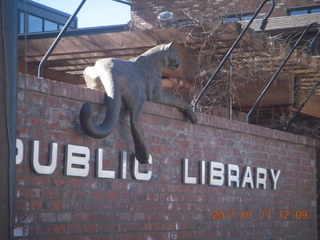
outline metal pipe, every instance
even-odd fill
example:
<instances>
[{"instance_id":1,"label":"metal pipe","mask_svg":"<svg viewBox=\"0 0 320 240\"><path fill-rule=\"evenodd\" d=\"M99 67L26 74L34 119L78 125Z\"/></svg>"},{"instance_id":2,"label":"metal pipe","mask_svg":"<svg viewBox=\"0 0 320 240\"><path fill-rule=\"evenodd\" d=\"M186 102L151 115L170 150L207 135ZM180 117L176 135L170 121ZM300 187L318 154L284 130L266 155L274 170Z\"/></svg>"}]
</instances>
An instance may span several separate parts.
<instances>
[{"instance_id":1,"label":"metal pipe","mask_svg":"<svg viewBox=\"0 0 320 240\"><path fill-rule=\"evenodd\" d=\"M17 1L2 1L0 3L0 24L1 28L0 33L0 112L0 139L1 137L0 152L1 157L0 162L0 187L1 191L0 198L0 231L1 239L11 240L13 239L15 211L15 187L16 173L15 169L16 145L16 124L17 102L17 61L18 57L17 50L17 33L18 21L17 15L18 11L17 6Z\"/></svg>"},{"instance_id":2,"label":"metal pipe","mask_svg":"<svg viewBox=\"0 0 320 240\"><path fill-rule=\"evenodd\" d=\"M213 80L219 72L232 52L236 46L248 29L251 24L263 7L268 0L264 0L257 9L256 11L250 20L240 34L223 59L220 64L207 83L199 95L196 99L194 105L194 111L195 113L197 109L197 105L200 99L203 95ZM271 0L272 4L272 5L268 13L262 21L260 27L261 30L264 30L266 26L267 22L267 21L273 10L275 6L275 1Z\"/></svg>"},{"instance_id":3,"label":"metal pipe","mask_svg":"<svg viewBox=\"0 0 320 240\"><path fill-rule=\"evenodd\" d=\"M73 14L68 20L60 32L51 46L41 61L38 67L38 77L42 77L43 73L43 68L46 61L51 54L62 37L64 33L68 28L78 13L79 12L86 1L87 0L82 0L82 1L76 10Z\"/></svg>"},{"instance_id":4,"label":"metal pipe","mask_svg":"<svg viewBox=\"0 0 320 240\"><path fill-rule=\"evenodd\" d=\"M285 131L288 131L290 127L290 126L293 121L297 116L305 105L309 100L311 97L316 91L316 90L320 85L320 79L313 87L309 93L308 95L300 106L294 114L292 118L287 122L287 124L284 128Z\"/></svg>"},{"instance_id":5,"label":"metal pipe","mask_svg":"<svg viewBox=\"0 0 320 240\"><path fill-rule=\"evenodd\" d=\"M270 87L282 69L298 45L312 26L315 25L318 27L318 32L314 39L312 40L314 40L319 37L320 31L320 26L318 23L314 22L307 26L306 28L291 50L284 60L267 85L264 89L255 103L247 115L247 120L246 118L247 123L250 123L251 119L251 116L254 110L257 106Z\"/></svg>"}]
</instances>

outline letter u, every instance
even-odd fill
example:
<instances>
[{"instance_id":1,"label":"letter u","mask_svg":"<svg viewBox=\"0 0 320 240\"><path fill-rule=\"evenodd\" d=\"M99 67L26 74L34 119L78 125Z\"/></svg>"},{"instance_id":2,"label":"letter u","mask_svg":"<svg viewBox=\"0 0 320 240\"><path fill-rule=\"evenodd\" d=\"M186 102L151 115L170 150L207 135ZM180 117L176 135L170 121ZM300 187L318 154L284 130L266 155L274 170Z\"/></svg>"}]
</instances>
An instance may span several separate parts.
<instances>
[{"instance_id":1,"label":"letter u","mask_svg":"<svg viewBox=\"0 0 320 240\"><path fill-rule=\"evenodd\" d=\"M41 174L48 175L52 174L55 170L57 165L57 152L58 144L56 143L51 143L50 146L49 162L48 165L41 165L39 162L39 142L38 140L34 140L32 143L32 159L31 164L32 168L36 173Z\"/></svg>"}]
</instances>

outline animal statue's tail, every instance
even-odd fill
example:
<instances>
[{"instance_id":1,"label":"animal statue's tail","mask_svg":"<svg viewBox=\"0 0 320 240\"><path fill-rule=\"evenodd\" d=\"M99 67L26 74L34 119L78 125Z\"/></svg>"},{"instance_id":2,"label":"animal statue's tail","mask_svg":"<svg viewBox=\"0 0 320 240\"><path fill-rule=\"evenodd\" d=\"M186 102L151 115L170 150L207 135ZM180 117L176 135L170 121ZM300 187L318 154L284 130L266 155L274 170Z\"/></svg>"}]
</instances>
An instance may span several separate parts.
<instances>
[{"instance_id":1,"label":"animal statue's tail","mask_svg":"<svg viewBox=\"0 0 320 240\"><path fill-rule=\"evenodd\" d=\"M82 106L80 111L79 118L81 127L84 132L88 135L94 138L100 139L105 137L109 135L115 127L118 121L119 116L121 108L121 93L118 84L114 80L111 75L107 73L99 77L102 79L100 80L105 82L106 93L107 95L106 104L107 110L106 108L106 113L104 121L99 125L93 123L91 115L91 104L87 102Z\"/></svg>"}]
</instances>

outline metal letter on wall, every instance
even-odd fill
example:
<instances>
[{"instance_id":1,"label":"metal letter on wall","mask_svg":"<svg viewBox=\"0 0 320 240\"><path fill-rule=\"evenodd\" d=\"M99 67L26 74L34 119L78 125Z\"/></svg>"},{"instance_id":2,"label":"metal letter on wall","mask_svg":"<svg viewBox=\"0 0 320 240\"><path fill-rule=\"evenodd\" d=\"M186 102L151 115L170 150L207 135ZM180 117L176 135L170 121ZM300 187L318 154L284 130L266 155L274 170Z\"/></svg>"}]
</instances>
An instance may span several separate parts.
<instances>
[{"instance_id":1,"label":"metal letter on wall","mask_svg":"<svg viewBox=\"0 0 320 240\"><path fill-rule=\"evenodd\" d=\"M281 170L278 170L276 174L273 172L277 170L272 169L269 169L270 173L271 173L272 189L275 190L277 189L277 183L279 179L281 172Z\"/></svg>"},{"instance_id":2,"label":"metal letter on wall","mask_svg":"<svg viewBox=\"0 0 320 240\"><path fill-rule=\"evenodd\" d=\"M23 156L24 148L23 143L21 139L16 139L16 164L21 164L23 160Z\"/></svg>"},{"instance_id":3,"label":"metal letter on wall","mask_svg":"<svg viewBox=\"0 0 320 240\"><path fill-rule=\"evenodd\" d=\"M132 169L134 179L139 180L145 181L149 181L151 179L152 175L152 171L150 170L149 170L145 172L139 172L139 161L135 158L134 157L133 169L133 171ZM152 157L150 154L149 157L148 161L149 165L152 165Z\"/></svg>"},{"instance_id":4,"label":"metal letter on wall","mask_svg":"<svg viewBox=\"0 0 320 240\"><path fill-rule=\"evenodd\" d=\"M32 159L31 164L32 168L35 172L39 174L43 174L47 175L51 174L55 171L57 164L57 150L58 144L56 143L51 143L50 145L50 149L49 164L47 165L41 165L39 161L39 142L40 141L36 140L32 142Z\"/></svg>"},{"instance_id":5,"label":"metal letter on wall","mask_svg":"<svg viewBox=\"0 0 320 240\"><path fill-rule=\"evenodd\" d=\"M188 184L196 184L196 177L192 177L188 176L189 169L188 164L189 163L188 159L183 159L183 183Z\"/></svg>"},{"instance_id":6,"label":"metal letter on wall","mask_svg":"<svg viewBox=\"0 0 320 240\"><path fill-rule=\"evenodd\" d=\"M71 176L85 177L88 176L89 172L89 167L90 151L88 147L74 145L68 144L66 148L66 156L65 167L66 175Z\"/></svg>"},{"instance_id":7,"label":"metal letter on wall","mask_svg":"<svg viewBox=\"0 0 320 240\"><path fill-rule=\"evenodd\" d=\"M210 185L223 186L224 182L224 176L225 170L224 165L223 163L211 161L210 164L209 170L210 172L210 176L209 183Z\"/></svg>"},{"instance_id":8,"label":"metal letter on wall","mask_svg":"<svg viewBox=\"0 0 320 240\"><path fill-rule=\"evenodd\" d=\"M235 186L238 187L239 187L239 166L234 164L229 164L227 165L228 167L228 176L227 174L228 178L227 183L228 186L232 186L233 183L235 183Z\"/></svg>"},{"instance_id":9,"label":"metal letter on wall","mask_svg":"<svg viewBox=\"0 0 320 240\"><path fill-rule=\"evenodd\" d=\"M254 189L254 184L252 174L251 167L249 166L248 165L245 169L242 179L241 186L243 188L248 184L249 184L251 189Z\"/></svg>"},{"instance_id":10,"label":"metal letter on wall","mask_svg":"<svg viewBox=\"0 0 320 240\"><path fill-rule=\"evenodd\" d=\"M97 163L96 173L98 178L109 178L114 179L115 177L115 171L109 170L104 170L103 167L103 149L99 148L97 151L97 160L96 165Z\"/></svg>"},{"instance_id":11,"label":"metal letter on wall","mask_svg":"<svg viewBox=\"0 0 320 240\"><path fill-rule=\"evenodd\" d=\"M206 162L204 161L200 161L200 184L205 184L206 182L206 166L205 168Z\"/></svg>"},{"instance_id":12,"label":"metal letter on wall","mask_svg":"<svg viewBox=\"0 0 320 240\"><path fill-rule=\"evenodd\" d=\"M120 178L122 179L126 179L127 165L127 152L125 151L121 151L120 154Z\"/></svg>"},{"instance_id":13,"label":"metal letter on wall","mask_svg":"<svg viewBox=\"0 0 320 240\"><path fill-rule=\"evenodd\" d=\"M266 189L267 172L267 169L263 168L261 168L257 167L256 170L256 189L259 189L261 185L262 187L262 189Z\"/></svg>"}]
</instances>

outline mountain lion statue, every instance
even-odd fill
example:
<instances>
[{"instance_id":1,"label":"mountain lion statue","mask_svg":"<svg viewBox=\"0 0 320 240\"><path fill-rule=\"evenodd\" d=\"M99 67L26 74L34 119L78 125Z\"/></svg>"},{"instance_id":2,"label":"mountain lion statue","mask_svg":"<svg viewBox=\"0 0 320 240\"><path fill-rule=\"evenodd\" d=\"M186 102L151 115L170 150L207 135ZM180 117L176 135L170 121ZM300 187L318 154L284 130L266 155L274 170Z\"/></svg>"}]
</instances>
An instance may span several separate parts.
<instances>
[{"instance_id":1,"label":"mountain lion statue","mask_svg":"<svg viewBox=\"0 0 320 240\"><path fill-rule=\"evenodd\" d=\"M197 117L188 104L183 100L173 95L163 91L162 84L162 70L166 68L174 70L180 66L181 62L178 52L174 47L172 42L169 44L162 44L152 48L137 57L127 61L113 58L109 58L97 60L94 66L86 68L83 73L87 87L97 89L101 83L107 95L106 106L107 108L105 118L99 126L93 123L91 116L91 104L87 102L81 108L79 117L82 130L88 135L94 138L103 138L109 135L116 126L118 120L121 107L121 99L123 100L130 114L131 131L134 142L136 159L141 163L148 163L149 155L142 128L139 118L143 110L144 102L149 101L175 107L185 114L185 115L193 123L197 123Z\"/></svg>"}]
</instances>

